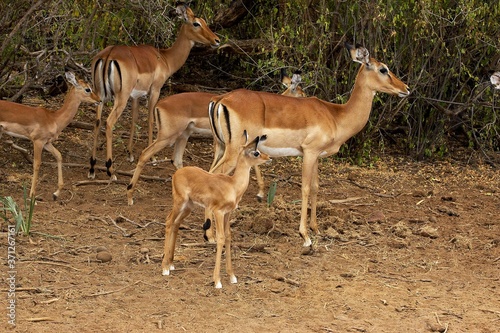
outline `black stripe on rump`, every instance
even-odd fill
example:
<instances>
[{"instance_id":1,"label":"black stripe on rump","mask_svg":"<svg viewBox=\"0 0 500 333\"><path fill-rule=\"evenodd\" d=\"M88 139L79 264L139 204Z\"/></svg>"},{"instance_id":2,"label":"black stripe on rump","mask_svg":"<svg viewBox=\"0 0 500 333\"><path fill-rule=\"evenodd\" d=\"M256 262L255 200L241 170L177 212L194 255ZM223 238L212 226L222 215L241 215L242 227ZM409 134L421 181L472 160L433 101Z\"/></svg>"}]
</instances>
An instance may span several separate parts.
<instances>
[{"instance_id":1,"label":"black stripe on rump","mask_svg":"<svg viewBox=\"0 0 500 333\"><path fill-rule=\"evenodd\" d=\"M226 124L229 136L229 141L231 141L232 136L230 122L229 112L226 106L222 104L224 115L226 122Z\"/></svg>"}]
</instances>

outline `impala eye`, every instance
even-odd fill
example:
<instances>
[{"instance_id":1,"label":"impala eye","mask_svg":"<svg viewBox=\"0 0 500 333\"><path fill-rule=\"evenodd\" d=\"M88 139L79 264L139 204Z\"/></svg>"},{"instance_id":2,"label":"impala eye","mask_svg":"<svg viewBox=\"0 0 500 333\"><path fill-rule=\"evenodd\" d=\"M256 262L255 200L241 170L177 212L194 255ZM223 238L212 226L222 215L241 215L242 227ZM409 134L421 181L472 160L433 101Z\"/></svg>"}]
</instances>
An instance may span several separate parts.
<instances>
[{"instance_id":1,"label":"impala eye","mask_svg":"<svg viewBox=\"0 0 500 333\"><path fill-rule=\"evenodd\" d=\"M385 75L388 74L388 69L386 67L382 67L379 71L381 71L379 72Z\"/></svg>"},{"instance_id":2,"label":"impala eye","mask_svg":"<svg viewBox=\"0 0 500 333\"><path fill-rule=\"evenodd\" d=\"M253 157L259 157L260 156L260 152L258 151L254 151L253 155L255 156Z\"/></svg>"},{"instance_id":3,"label":"impala eye","mask_svg":"<svg viewBox=\"0 0 500 333\"><path fill-rule=\"evenodd\" d=\"M193 25L195 27L199 27L202 25L200 23L196 22L194 22Z\"/></svg>"},{"instance_id":4,"label":"impala eye","mask_svg":"<svg viewBox=\"0 0 500 333\"><path fill-rule=\"evenodd\" d=\"M85 88L85 92L87 93L91 93L92 91L92 89L90 88Z\"/></svg>"}]
</instances>

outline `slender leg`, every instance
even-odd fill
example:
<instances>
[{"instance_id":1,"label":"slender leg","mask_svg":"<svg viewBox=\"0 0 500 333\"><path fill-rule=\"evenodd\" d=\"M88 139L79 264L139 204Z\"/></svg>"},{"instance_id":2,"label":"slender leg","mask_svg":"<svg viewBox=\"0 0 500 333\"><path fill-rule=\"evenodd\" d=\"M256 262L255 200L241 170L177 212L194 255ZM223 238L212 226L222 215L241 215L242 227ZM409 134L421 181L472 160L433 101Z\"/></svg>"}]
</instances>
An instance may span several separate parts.
<instances>
[{"instance_id":1,"label":"slender leg","mask_svg":"<svg viewBox=\"0 0 500 333\"><path fill-rule=\"evenodd\" d=\"M190 129L191 123L186 129L176 140L174 145L174 149L172 158L172 162L176 169L179 169L183 167L183 157L186 146L189 138L192 133L192 129Z\"/></svg>"},{"instance_id":2,"label":"slender leg","mask_svg":"<svg viewBox=\"0 0 500 333\"><path fill-rule=\"evenodd\" d=\"M63 187L64 183L63 179L62 166L62 156L60 152L50 143L47 143L44 147L44 149L50 152L55 158L57 162L58 174L58 186L57 190L53 194L53 200L57 200Z\"/></svg>"},{"instance_id":3,"label":"slender leg","mask_svg":"<svg viewBox=\"0 0 500 333\"><path fill-rule=\"evenodd\" d=\"M127 188L128 205L133 205L133 194L137 182L146 162L159 151L168 145L170 141L168 140L162 140L158 139L151 144L151 145L144 149L139 158L132 178Z\"/></svg>"},{"instance_id":4,"label":"slender leg","mask_svg":"<svg viewBox=\"0 0 500 333\"><path fill-rule=\"evenodd\" d=\"M170 275L170 271L175 269L173 263L174 253L175 249L175 245L180 225L183 221L191 212L191 207L185 203L174 202L172 210L167 217L166 222L165 234L164 257L162 263L162 275Z\"/></svg>"},{"instance_id":5,"label":"slender leg","mask_svg":"<svg viewBox=\"0 0 500 333\"><path fill-rule=\"evenodd\" d=\"M257 195L257 199L259 202L263 201L264 197L264 182L262 174L260 170L260 167L256 165L257 166L254 166L255 173L259 189L259 191Z\"/></svg>"},{"instance_id":6,"label":"slender leg","mask_svg":"<svg viewBox=\"0 0 500 333\"><path fill-rule=\"evenodd\" d=\"M216 229L216 234L217 246L216 259L214 271L213 275L213 279L215 284L215 288L219 289L223 287L222 286L220 276L221 259L223 247L225 242L224 223L224 215L219 211L214 212L215 216L215 223L217 224Z\"/></svg>"},{"instance_id":7,"label":"slender leg","mask_svg":"<svg viewBox=\"0 0 500 333\"><path fill-rule=\"evenodd\" d=\"M226 271L230 278L230 282L233 284L237 283L237 279L234 273L234 271L232 265L232 260L231 241L230 218L230 213L226 213L224 217L224 226L225 240L226 262Z\"/></svg>"},{"instance_id":8,"label":"slender leg","mask_svg":"<svg viewBox=\"0 0 500 333\"><path fill-rule=\"evenodd\" d=\"M132 149L134 140L136 125L138 117L139 107L139 101L137 98L133 98L131 103L132 107L132 118L130 132L129 140L127 148L128 160L129 162L133 162L134 158Z\"/></svg>"},{"instance_id":9,"label":"slender leg","mask_svg":"<svg viewBox=\"0 0 500 333\"><path fill-rule=\"evenodd\" d=\"M301 217L299 229L300 234L304 240L303 246L307 247L312 244L311 240L308 235L307 223L308 213L308 204L311 186L312 176L314 173L314 166L317 165L317 155L304 153L303 159L302 180L302 200Z\"/></svg>"},{"instance_id":10,"label":"slender leg","mask_svg":"<svg viewBox=\"0 0 500 333\"><path fill-rule=\"evenodd\" d=\"M234 152L231 154L226 151L221 161L223 161L214 169L210 169L210 173L223 173L228 174L232 172L235 168L236 164L236 160L238 156L238 151ZM203 228L204 230L204 238L209 242L214 243L214 235L217 233L214 230L214 223L211 223L212 219L212 213L207 207L205 210L205 223ZM231 159L228 159L227 156L231 156Z\"/></svg>"},{"instance_id":11,"label":"slender leg","mask_svg":"<svg viewBox=\"0 0 500 333\"><path fill-rule=\"evenodd\" d=\"M116 180L116 176L114 173L113 160L112 156L113 156L112 148L113 132L115 124L122 113L126 105L127 99L123 102L119 97L115 97L115 103L112 110L109 115L106 121L106 136L107 158L106 162L107 172L108 176L113 180Z\"/></svg>"},{"instance_id":12,"label":"slender leg","mask_svg":"<svg viewBox=\"0 0 500 333\"><path fill-rule=\"evenodd\" d=\"M105 103L100 103L97 108L96 113L96 120L94 125L94 129L93 148L91 157L90 162L90 167L88 175L88 178L93 179L95 178L95 170L94 168L97 161L96 158L96 154L98 141L98 137L100 133L101 121L102 111L104 104Z\"/></svg>"},{"instance_id":13,"label":"slender leg","mask_svg":"<svg viewBox=\"0 0 500 333\"><path fill-rule=\"evenodd\" d=\"M318 161L316 158L316 162L314 165L312 169L311 188L311 192L310 196L311 200L311 210L310 223L310 227L315 234L319 234L319 231L317 223L317 215L316 211L317 207L317 198L319 187L318 165Z\"/></svg>"},{"instance_id":14,"label":"slender leg","mask_svg":"<svg viewBox=\"0 0 500 333\"><path fill-rule=\"evenodd\" d=\"M38 178L40 166L41 165L42 149L43 151L44 142L40 141L36 141L32 144L34 144L33 165L33 173L32 184L30 192L30 196L32 199L35 195L36 191L36 186Z\"/></svg>"},{"instance_id":15,"label":"slender leg","mask_svg":"<svg viewBox=\"0 0 500 333\"><path fill-rule=\"evenodd\" d=\"M154 121L153 112L159 98L161 86L159 87L152 87L149 95L148 104L148 145L152 145L151 144L153 140L153 135Z\"/></svg>"}]
</instances>

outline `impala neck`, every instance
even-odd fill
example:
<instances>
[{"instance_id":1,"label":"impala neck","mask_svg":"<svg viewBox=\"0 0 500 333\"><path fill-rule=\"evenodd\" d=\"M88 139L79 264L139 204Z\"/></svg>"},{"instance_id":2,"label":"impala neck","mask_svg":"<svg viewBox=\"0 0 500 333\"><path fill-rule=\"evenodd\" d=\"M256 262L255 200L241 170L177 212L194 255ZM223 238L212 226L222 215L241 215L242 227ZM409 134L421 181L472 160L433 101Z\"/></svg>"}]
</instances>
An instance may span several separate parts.
<instances>
[{"instance_id":1,"label":"impala neck","mask_svg":"<svg viewBox=\"0 0 500 333\"><path fill-rule=\"evenodd\" d=\"M244 159L243 155L240 155L237 162L236 167L232 176L232 179L239 197L241 197L248 187L250 175L250 170L251 166L247 164L247 163Z\"/></svg>"},{"instance_id":2,"label":"impala neck","mask_svg":"<svg viewBox=\"0 0 500 333\"><path fill-rule=\"evenodd\" d=\"M166 49L161 49L160 52L165 63L166 63L172 74L184 65L195 42L189 39L186 32L187 27L184 23L180 30L180 32L175 42L170 48Z\"/></svg>"},{"instance_id":3,"label":"impala neck","mask_svg":"<svg viewBox=\"0 0 500 333\"><path fill-rule=\"evenodd\" d=\"M341 110L340 115L337 115L339 128L345 129L349 131L349 133L344 133L350 137L356 134L362 130L368 121L372 107L374 97L376 92L365 83L364 65L362 65L355 80L355 84L349 99L345 104L341 105Z\"/></svg>"},{"instance_id":4,"label":"impala neck","mask_svg":"<svg viewBox=\"0 0 500 333\"><path fill-rule=\"evenodd\" d=\"M72 120L76 114L81 103L80 99L77 95L76 89L72 87L70 91L67 94L64 100L63 106L58 110L53 113L56 119L56 123L58 124L58 129L62 129L66 127Z\"/></svg>"}]
</instances>

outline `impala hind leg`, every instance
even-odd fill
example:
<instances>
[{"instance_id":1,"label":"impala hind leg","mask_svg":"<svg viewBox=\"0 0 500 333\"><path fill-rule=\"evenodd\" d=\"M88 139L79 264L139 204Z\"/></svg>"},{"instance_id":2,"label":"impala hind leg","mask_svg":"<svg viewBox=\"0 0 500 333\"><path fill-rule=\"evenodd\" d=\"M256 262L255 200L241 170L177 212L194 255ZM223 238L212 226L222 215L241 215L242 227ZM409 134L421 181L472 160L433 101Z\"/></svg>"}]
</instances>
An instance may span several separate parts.
<instances>
[{"instance_id":1,"label":"impala hind leg","mask_svg":"<svg viewBox=\"0 0 500 333\"><path fill-rule=\"evenodd\" d=\"M151 144L151 145L144 149L139 158L132 178L127 188L127 193L128 205L133 205L133 194L135 190L135 187L137 183L141 173L145 165L150 158L159 151L168 145L169 141L167 140L162 140L158 139Z\"/></svg>"},{"instance_id":2,"label":"impala hind leg","mask_svg":"<svg viewBox=\"0 0 500 333\"><path fill-rule=\"evenodd\" d=\"M113 137L113 133L114 127L118 119L121 115L126 105L127 99L122 103L121 99L115 97L114 105L106 121L106 152L107 150L106 158L106 162L107 174L112 180L116 180L115 171L113 165L113 142L112 144Z\"/></svg>"},{"instance_id":3,"label":"impala hind leg","mask_svg":"<svg viewBox=\"0 0 500 333\"><path fill-rule=\"evenodd\" d=\"M175 249L175 245L180 225L183 221L191 212L191 207L187 203L179 204L174 203L172 210L167 217L166 222L165 233L164 256L162 263L162 275L170 275L170 271L175 269L173 263L174 253Z\"/></svg>"},{"instance_id":4,"label":"impala hind leg","mask_svg":"<svg viewBox=\"0 0 500 333\"><path fill-rule=\"evenodd\" d=\"M105 103L100 103L97 108L96 113L96 120L94 126L94 130L93 145L92 154L90 160L90 166L88 176L88 178L93 179L95 178L95 166L97 161L96 158L96 154L98 142L98 137L100 133L101 121L102 111L104 104Z\"/></svg>"}]
</instances>

